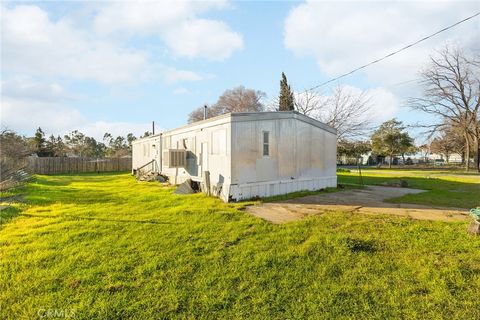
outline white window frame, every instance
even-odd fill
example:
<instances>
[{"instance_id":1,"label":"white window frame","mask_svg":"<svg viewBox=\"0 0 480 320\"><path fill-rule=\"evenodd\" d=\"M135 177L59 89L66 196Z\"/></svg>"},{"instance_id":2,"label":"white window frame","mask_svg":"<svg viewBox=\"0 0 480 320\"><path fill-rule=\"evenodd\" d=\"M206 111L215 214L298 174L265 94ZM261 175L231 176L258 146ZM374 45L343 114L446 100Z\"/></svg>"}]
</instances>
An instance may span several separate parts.
<instances>
[{"instance_id":1,"label":"white window frame","mask_svg":"<svg viewBox=\"0 0 480 320\"><path fill-rule=\"evenodd\" d=\"M264 130L263 132L262 130L262 156L265 157L269 157L270 155L270 131L268 131ZM265 155L265 146L266 148L267 153ZM267 137L267 139L264 138Z\"/></svg>"}]
</instances>

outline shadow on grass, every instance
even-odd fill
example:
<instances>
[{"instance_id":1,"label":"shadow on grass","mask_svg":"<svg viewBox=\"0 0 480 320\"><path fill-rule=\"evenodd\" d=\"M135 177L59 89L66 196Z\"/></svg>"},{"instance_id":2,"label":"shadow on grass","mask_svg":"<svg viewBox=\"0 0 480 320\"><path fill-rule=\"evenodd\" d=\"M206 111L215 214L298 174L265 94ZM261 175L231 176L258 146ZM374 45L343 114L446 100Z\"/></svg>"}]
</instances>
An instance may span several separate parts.
<instances>
[{"instance_id":1,"label":"shadow on grass","mask_svg":"<svg viewBox=\"0 0 480 320\"><path fill-rule=\"evenodd\" d=\"M108 177L122 175L131 174L131 171L108 171L104 172L94 172L74 173L70 173L52 174L47 176L52 177L59 177L63 176L70 177L84 177L93 176L98 178L103 176ZM109 181L111 180L110 178Z\"/></svg>"},{"instance_id":2,"label":"shadow on grass","mask_svg":"<svg viewBox=\"0 0 480 320\"><path fill-rule=\"evenodd\" d=\"M98 188L93 189L70 187L71 183L51 181L43 179L39 179L37 182L27 185L24 191L27 194L26 199L29 204L44 206L56 203L81 205L90 204L92 205L100 203L105 204L112 202L119 204L127 201L118 196L115 192L108 192Z\"/></svg>"},{"instance_id":3,"label":"shadow on grass","mask_svg":"<svg viewBox=\"0 0 480 320\"><path fill-rule=\"evenodd\" d=\"M5 206L7 207L3 207L0 211L0 226L6 223L12 219L20 214L21 210L20 208L12 206Z\"/></svg>"},{"instance_id":4,"label":"shadow on grass","mask_svg":"<svg viewBox=\"0 0 480 320\"><path fill-rule=\"evenodd\" d=\"M68 179L57 176L49 176L48 178L45 176L39 175L35 175L33 183L35 184L36 183L47 186L67 186L71 184L72 183L71 179Z\"/></svg>"},{"instance_id":5,"label":"shadow on grass","mask_svg":"<svg viewBox=\"0 0 480 320\"><path fill-rule=\"evenodd\" d=\"M97 183L106 182L111 182L113 177L129 173L127 172L102 172L98 173L94 172L88 173L68 173L64 174L44 175L34 175L35 182L43 185L52 186L68 186L74 182L79 181L86 182L85 178L92 178L86 181L90 182L99 182Z\"/></svg>"},{"instance_id":6,"label":"shadow on grass","mask_svg":"<svg viewBox=\"0 0 480 320\"><path fill-rule=\"evenodd\" d=\"M71 215L66 214L58 215L39 215L29 214L23 213L22 216L40 218L59 218L64 219L68 218L70 220L84 220L95 221L119 223L131 223L148 224L169 225L173 225L184 224L177 222L174 223L170 222L165 222L154 220L138 220L116 219L108 219L92 217L87 217Z\"/></svg>"},{"instance_id":7,"label":"shadow on grass","mask_svg":"<svg viewBox=\"0 0 480 320\"><path fill-rule=\"evenodd\" d=\"M117 205L127 202L127 199L122 199L111 193L94 190L82 190L81 194L80 196L78 190L72 189L68 190L65 189L61 190L56 190L48 193L42 192L42 194L33 194L26 197L27 203L34 205L47 206L56 203L60 203L66 205L70 204L81 205L92 205L99 204L108 205L108 203L113 203Z\"/></svg>"},{"instance_id":8,"label":"shadow on grass","mask_svg":"<svg viewBox=\"0 0 480 320\"><path fill-rule=\"evenodd\" d=\"M346 241L346 245L349 250L354 253L374 253L378 251L378 245L376 241L370 240L357 239L351 238L347 238Z\"/></svg>"}]
</instances>

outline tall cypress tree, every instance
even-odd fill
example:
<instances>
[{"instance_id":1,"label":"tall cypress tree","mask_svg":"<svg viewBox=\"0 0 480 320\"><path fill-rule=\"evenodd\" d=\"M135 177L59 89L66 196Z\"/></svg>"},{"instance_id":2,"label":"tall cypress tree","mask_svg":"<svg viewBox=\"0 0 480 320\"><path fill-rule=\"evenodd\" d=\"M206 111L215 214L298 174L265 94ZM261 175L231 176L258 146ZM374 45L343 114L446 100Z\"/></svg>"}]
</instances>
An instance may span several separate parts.
<instances>
[{"instance_id":1,"label":"tall cypress tree","mask_svg":"<svg viewBox=\"0 0 480 320\"><path fill-rule=\"evenodd\" d=\"M293 111L294 109L294 101L293 92L292 92L290 87L288 84L287 79L284 73L282 71L282 78L280 82L280 86L279 105L279 111Z\"/></svg>"},{"instance_id":2,"label":"tall cypress tree","mask_svg":"<svg viewBox=\"0 0 480 320\"><path fill-rule=\"evenodd\" d=\"M45 140L45 135L42 129L39 127L36 131L34 136L32 140L33 140L34 153L35 152L39 157L47 156L45 148L46 138Z\"/></svg>"}]
</instances>

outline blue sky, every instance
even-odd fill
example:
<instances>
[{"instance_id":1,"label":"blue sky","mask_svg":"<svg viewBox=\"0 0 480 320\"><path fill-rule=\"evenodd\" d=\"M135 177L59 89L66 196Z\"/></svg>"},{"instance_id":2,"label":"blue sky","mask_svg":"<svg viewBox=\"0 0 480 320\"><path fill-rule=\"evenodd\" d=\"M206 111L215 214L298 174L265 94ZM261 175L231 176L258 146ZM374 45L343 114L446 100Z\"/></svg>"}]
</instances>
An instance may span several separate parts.
<instances>
[{"instance_id":1,"label":"blue sky","mask_svg":"<svg viewBox=\"0 0 480 320\"><path fill-rule=\"evenodd\" d=\"M266 103L278 95L280 73L284 71L296 92L310 87L379 57L464 18L480 10L479 2L225 2L131 2L8 2L2 4L2 125L30 136L39 125L48 133L61 134L77 129L99 138L107 131L117 134L131 132L138 135L149 129L153 119L159 128L168 129L184 124L190 111L204 103L213 104L224 90L240 85L267 93ZM395 116L407 123L433 120L402 107L405 98L421 94L416 83L398 84L418 77L418 71L435 49L449 42L479 54L479 21L478 17L397 56L320 89L319 94L327 96L335 85L343 85L356 92L365 91L372 99L372 118L375 124Z\"/></svg>"}]
</instances>

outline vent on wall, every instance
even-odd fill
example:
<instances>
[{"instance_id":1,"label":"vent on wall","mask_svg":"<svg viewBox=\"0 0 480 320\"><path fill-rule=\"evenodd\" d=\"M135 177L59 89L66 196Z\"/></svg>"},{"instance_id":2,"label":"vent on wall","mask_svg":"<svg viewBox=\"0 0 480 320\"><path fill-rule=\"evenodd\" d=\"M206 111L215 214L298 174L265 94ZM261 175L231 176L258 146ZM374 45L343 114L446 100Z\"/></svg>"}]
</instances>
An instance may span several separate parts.
<instances>
[{"instance_id":1,"label":"vent on wall","mask_svg":"<svg viewBox=\"0 0 480 320\"><path fill-rule=\"evenodd\" d=\"M171 168L185 168L186 166L186 150L182 149L169 149L165 151L164 152L163 157L166 165Z\"/></svg>"}]
</instances>

